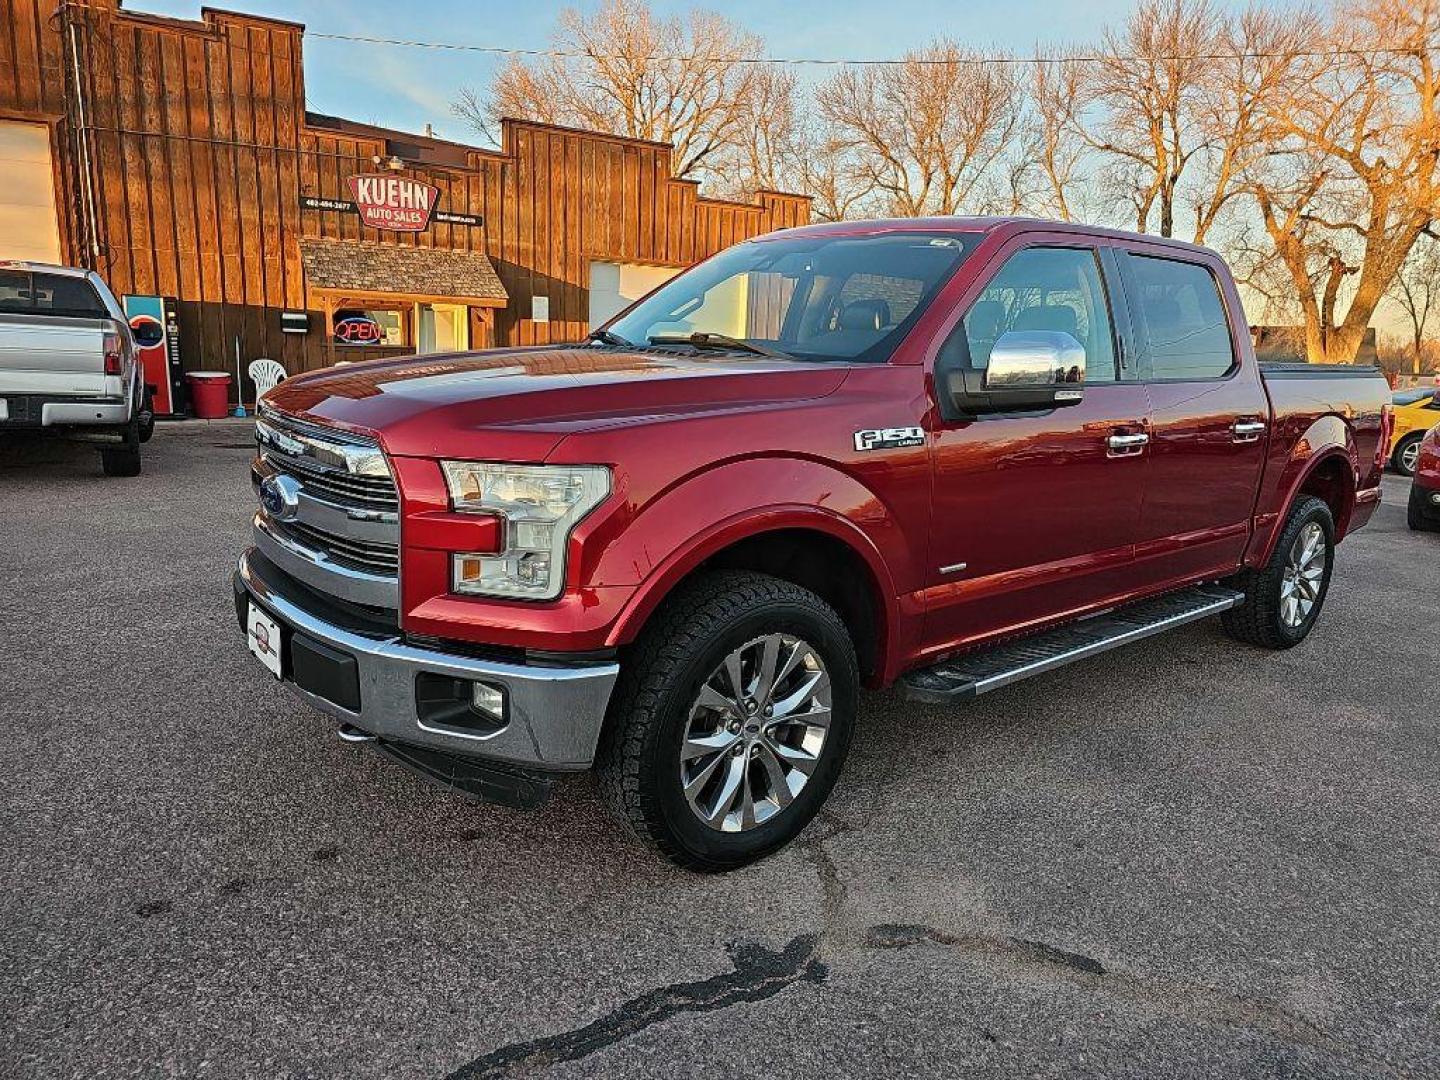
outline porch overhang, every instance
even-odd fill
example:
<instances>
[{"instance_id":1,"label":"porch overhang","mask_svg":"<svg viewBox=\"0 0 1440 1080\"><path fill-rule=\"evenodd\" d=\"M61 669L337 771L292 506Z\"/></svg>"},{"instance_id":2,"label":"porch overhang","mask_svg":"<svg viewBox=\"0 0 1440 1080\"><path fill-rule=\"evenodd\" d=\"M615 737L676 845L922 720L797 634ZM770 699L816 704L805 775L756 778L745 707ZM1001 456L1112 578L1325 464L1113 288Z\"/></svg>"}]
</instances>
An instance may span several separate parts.
<instances>
[{"instance_id":1,"label":"porch overhang","mask_svg":"<svg viewBox=\"0 0 1440 1080\"><path fill-rule=\"evenodd\" d=\"M410 302L455 303L484 308L504 308L509 296L485 253L375 243L307 238L299 241L308 291L322 299L360 299L381 302Z\"/></svg>"}]
</instances>

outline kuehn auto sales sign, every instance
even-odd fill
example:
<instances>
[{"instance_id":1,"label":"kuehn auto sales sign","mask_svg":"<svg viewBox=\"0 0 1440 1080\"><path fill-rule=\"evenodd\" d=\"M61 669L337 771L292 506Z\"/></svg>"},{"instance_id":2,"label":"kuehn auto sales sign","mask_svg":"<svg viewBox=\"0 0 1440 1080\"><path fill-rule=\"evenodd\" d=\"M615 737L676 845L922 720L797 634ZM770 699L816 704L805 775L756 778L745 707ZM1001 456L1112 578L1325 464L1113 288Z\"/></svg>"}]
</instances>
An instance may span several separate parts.
<instances>
[{"instance_id":1,"label":"kuehn auto sales sign","mask_svg":"<svg viewBox=\"0 0 1440 1080\"><path fill-rule=\"evenodd\" d=\"M379 229L404 232L418 232L427 229L440 189L429 184L402 176L378 174L348 176L347 181L356 208L364 224Z\"/></svg>"}]
</instances>

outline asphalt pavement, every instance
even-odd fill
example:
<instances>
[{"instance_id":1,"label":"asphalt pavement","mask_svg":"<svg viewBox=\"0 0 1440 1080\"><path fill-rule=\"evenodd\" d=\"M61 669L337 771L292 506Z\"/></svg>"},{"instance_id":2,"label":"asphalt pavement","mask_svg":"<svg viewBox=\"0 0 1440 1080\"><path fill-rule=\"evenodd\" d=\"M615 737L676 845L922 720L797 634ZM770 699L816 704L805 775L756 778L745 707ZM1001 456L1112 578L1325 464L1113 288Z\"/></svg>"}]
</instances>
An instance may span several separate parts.
<instances>
[{"instance_id":1,"label":"asphalt pavement","mask_svg":"<svg viewBox=\"0 0 1440 1080\"><path fill-rule=\"evenodd\" d=\"M272 683L243 649L228 580L251 514L248 426L226 422L161 427L135 480L102 478L94 451L62 444L0 448L0 874L0 1076L477 1077L501 1076L1432 1077L1440 1074L1439 536L1404 528L1405 481L1391 476L1373 524L1342 545L1323 621L1303 646L1279 655L1233 644L1208 622L946 709L913 705L891 692L867 696L847 767L827 810L792 848L746 871L711 878L672 870L626 839L605 815L589 776L564 782L548 807L531 814L463 801L336 737L333 724Z\"/></svg>"}]
</instances>

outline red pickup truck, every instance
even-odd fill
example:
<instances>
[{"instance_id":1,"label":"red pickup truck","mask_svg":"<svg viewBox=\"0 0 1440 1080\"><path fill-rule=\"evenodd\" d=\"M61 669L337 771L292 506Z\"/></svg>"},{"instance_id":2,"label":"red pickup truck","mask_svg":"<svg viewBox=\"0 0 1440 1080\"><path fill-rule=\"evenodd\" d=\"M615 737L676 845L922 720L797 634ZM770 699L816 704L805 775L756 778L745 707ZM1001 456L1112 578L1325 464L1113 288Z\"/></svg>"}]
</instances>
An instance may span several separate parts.
<instances>
[{"instance_id":1,"label":"red pickup truck","mask_svg":"<svg viewBox=\"0 0 1440 1080\"><path fill-rule=\"evenodd\" d=\"M1385 379L1368 367L1257 366L1233 279L1214 252L1152 237L1031 220L946 218L814 225L743 242L680 274L578 344L382 360L307 374L283 383L262 402L253 475L261 505L234 580L237 615L254 654L355 740L468 794L525 807L541 801L558 773L596 768L606 797L640 837L677 864L712 870L739 866L786 844L812 818L836 782L847 752L861 688L893 684L923 702L955 702L1070 661L1214 614L1242 642L1282 649L1304 640L1323 607L1338 542L1369 519L1378 503L1390 405Z\"/></svg>"}]
</instances>

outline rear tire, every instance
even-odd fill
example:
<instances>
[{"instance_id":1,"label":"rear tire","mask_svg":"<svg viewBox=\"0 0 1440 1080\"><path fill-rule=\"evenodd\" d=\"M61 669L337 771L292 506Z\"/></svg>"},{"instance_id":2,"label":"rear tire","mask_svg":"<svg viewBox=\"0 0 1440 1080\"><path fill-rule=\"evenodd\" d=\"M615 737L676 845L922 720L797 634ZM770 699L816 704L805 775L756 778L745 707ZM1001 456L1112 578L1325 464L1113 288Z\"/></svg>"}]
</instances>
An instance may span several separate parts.
<instances>
[{"instance_id":1,"label":"rear tire","mask_svg":"<svg viewBox=\"0 0 1440 1080\"><path fill-rule=\"evenodd\" d=\"M122 431L122 441L119 446L105 447L100 450L103 471L106 476L117 477L131 477L139 475L141 471L140 442L140 421L138 417L131 420Z\"/></svg>"},{"instance_id":2,"label":"rear tire","mask_svg":"<svg viewBox=\"0 0 1440 1080\"><path fill-rule=\"evenodd\" d=\"M1410 529L1416 531L1440 531L1440 526L1431 516L1426 504L1426 499L1421 489L1412 482L1407 505L1407 523Z\"/></svg>"},{"instance_id":3,"label":"rear tire","mask_svg":"<svg viewBox=\"0 0 1440 1080\"><path fill-rule=\"evenodd\" d=\"M147 388L143 396L142 406L138 416L137 434L139 443L146 443L153 437L155 421L152 396Z\"/></svg>"},{"instance_id":4,"label":"rear tire","mask_svg":"<svg viewBox=\"0 0 1440 1080\"><path fill-rule=\"evenodd\" d=\"M601 790L614 812L641 841L678 866L709 872L732 870L766 856L793 840L820 809L837 780L849 746L860 684L855 649L843 621L820 597L788 581L748 571L718 571L684 586L655 614L623 664L596 764Z\"/></svg>"},{"instance_id":5,"label":"rear tire","mask_svg":"<svg viewBox=\"0 0 1440 1080\"><path fill-rule=\"evenodd\" d=\"M1264 569L1244 572L1235 584L1245 592L1244 603L1222 614L1222 627L1231 638L1269 649L1287 649L1301 643L1315 625L1327 594L1334 562L1334 524L1328 505L1317 497L1303 495L1294 505Z\"/></svg>"},{"instance_id":6,"label":"rear tire","mask_svg":"<svg viewBox=\"0 0 1440 1080\"><path fill-rule=\"evenodd\" d=\"M1413 478L1418 460L1418 447L1424 436L1424 432L1416 432L1400 440L1396 445L1392 453L1391 462L1394 469L1401 475Z\"/></svg>"}]
</instances>

